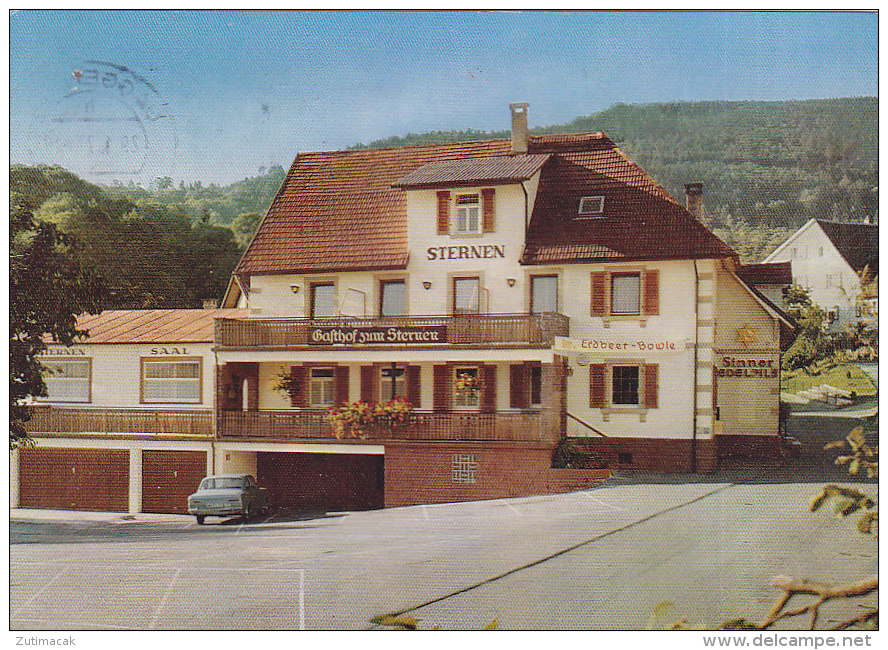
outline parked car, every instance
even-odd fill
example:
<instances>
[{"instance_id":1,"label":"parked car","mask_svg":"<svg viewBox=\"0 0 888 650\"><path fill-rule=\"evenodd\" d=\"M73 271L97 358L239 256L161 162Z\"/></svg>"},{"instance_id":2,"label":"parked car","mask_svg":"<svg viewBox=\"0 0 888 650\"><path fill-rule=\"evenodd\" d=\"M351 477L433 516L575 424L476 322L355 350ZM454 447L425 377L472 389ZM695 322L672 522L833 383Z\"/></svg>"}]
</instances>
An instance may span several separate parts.
<instances>
[{"instance_id":1,"label":"parked car","mask_svg":"<svg viewBox=\"0 0 888 650\"><path fill-rule=\"evenodd\" d=\"M207 516L223 517L240 515L246 520L252 516L268 510L268 505L266 489L258 486L253 476L246 474L221 474L204 477L196 492L188 497L188 513L195 516L198 524L203 524Z\"/></svg>"}]
</instances>

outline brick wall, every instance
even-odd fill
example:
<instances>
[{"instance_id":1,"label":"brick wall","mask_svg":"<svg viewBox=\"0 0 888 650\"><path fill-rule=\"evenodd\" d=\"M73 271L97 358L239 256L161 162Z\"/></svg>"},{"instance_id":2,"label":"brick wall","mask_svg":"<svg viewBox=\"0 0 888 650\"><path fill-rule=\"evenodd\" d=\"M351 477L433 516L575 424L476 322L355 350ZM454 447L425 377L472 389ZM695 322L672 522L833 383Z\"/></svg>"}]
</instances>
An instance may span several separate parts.
<instances>
[{"instance_id":1,"label":"brick wall","mask_svg":"<svg viewBox=\"0 0 888 650\"><path fill-rule=\"evenodd\" d=\"M609 438L578 438L572 439L587 447L589 452L606 462L609 469L635 469L664 472L691 472L694 462L693 442L691 440L607 437ZM714 472L717 464L716 447L714 441L709 439L701 439L696 442L696 470L703 473Z\"/></svg>"},{"instance_id":2,"label":"brick wall","mask_svg":"<svg viewBox=\"0 0 888 650\"><path fill-rule=\"evenodd\" d=\"M781 462L783 446L781 437L776 435L761 435L746 434L742 435L716 435L716 443L719 459L739 459L750 458L775 464Z\"/></svg>"},{"instance_id":3,"label":"brick wall","mask_svg":"<svg viewBox=\"0 0 888 650\"><path fill-rule=\"evenodd\" d=\"M555 470L551 468L552 446L518 445L511 443L394 443L386 443L385 456L385 506L390 507L430 503L442 503L524 496L585 489L599 483L610 474L601 470ZM456 469L470 473L466 465L474 461L474 484L454 481L454 455L465 463Z\"/></svg>"}]
</instances>

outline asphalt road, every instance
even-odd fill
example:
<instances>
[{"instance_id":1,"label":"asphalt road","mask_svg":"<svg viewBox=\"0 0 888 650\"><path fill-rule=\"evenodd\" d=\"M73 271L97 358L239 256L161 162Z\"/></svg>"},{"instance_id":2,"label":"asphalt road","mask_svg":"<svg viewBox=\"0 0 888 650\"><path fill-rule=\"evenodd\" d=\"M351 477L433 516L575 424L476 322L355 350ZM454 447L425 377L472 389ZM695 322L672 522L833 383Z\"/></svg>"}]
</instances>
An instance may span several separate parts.
<instances>
[{"instance_id":1,"label":"asphalt road","mask_svg":"<svg viewBox=\"0 0 888 650\"><path fill-rule=\"evenodd\" d=\"M730 467L711 477L619 473L601 488L563 495L319 515L281 515L245 523L233 518L197 527L192 518L169 515L79 515L14 511L10 534L11 629L368 629L374 615L405 611L420 619L422 628L479 629L495 618L506 629L644 629L661 602L676 603L654 626L685 617L691 625L710 626L735 615L763 616L778 593L767 584L776 573L839 582L877 571L876 543L855 533L852 524L805 511L811 497L823 483L846 478L821 451L823 441L847 430L849 422L832 418L793 418L793 428L803 434L802 456L783 468ZM850 602L825 612L824 621L861 612L857 603Z\"/></svg>"}]
</instances>

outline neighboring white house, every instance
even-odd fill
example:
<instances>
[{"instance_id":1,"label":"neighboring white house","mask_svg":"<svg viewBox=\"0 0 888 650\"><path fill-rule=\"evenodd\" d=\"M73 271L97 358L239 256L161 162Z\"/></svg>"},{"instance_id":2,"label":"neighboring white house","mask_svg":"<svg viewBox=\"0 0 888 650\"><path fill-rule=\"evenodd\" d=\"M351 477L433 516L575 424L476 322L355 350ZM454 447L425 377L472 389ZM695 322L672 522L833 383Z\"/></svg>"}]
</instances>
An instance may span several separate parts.
<instances>
[{"instance_id":1,"label":"neighboring white house","mask_svg":"<svg viewBox=\"0 0 888 650\"><path fill-rule=\"evenodd\" d=\"M811 219L765 259L765 263L790 261L792 265L793 282L809 291L810 298L829 314L831 332L843 331L848 326L861 321L871 327L878 327L878 297L860 299L861 287L860 276L866 269L868 277L874 280L878 274L878 226L871 224L834 222L816 219Z\"/></svg>"}]
</instances>

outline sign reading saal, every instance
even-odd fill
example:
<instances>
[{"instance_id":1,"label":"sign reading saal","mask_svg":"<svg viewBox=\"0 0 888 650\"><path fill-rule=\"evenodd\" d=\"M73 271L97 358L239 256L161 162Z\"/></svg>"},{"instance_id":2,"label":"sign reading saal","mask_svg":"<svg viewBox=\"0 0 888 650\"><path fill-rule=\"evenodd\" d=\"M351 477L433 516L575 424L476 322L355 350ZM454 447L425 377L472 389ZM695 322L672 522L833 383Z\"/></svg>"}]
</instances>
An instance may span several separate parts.
<instances>
[{"instance_id":1,"label":"sign reading saal","mask_svg":"<svg viewBox=\"0 0 888 650\"><path fill-rule=\"evenodd\" d=\"M447 342L447 327L443 325L427 326L357 327L353 328L343 327L314 327L309 332L309 344L314 345L381 345L416 344L435 344Z\"/></svg>"}]
</instances>

